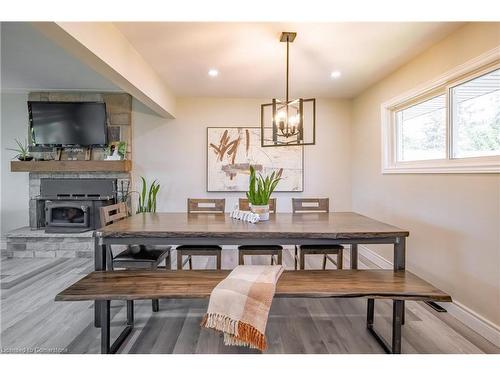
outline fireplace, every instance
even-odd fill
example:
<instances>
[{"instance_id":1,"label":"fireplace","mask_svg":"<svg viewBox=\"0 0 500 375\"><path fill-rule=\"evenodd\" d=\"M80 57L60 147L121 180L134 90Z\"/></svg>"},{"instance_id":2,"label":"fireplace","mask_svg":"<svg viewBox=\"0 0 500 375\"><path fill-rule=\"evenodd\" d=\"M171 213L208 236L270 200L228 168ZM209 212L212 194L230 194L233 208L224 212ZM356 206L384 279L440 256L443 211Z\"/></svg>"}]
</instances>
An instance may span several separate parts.
<instances>
[{"instance_id":1,"label":"fireplace","mask_svg":"<svg viewBox=\"0 0 500 375\"><path fill-rule=\"evenodd\" d=\"M64 179L41 179L40 188L40 195L38 198L38 206L43 207L45 230L48 233L71 233L89 231L100 227L99 208L116 202L116 179Z\"/></svg>"}]
</instances>

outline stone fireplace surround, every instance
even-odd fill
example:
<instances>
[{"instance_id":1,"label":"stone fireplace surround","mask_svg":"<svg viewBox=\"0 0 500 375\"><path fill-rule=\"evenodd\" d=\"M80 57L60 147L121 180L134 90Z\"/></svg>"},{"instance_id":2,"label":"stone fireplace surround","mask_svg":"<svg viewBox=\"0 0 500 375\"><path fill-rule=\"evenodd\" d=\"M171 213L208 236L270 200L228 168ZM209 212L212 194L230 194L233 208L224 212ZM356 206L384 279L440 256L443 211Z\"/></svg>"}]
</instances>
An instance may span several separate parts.
<instances>
[{"instance_id":1,"label":"stone fireplace surround","mask_svg":"<svg viewBox=\"0 0 500 375\"><path fill-rule=\"evenodd\" d=\"M45 233L37 207L37 198L40 194L40 182L42 178L65 178L92 179L99 178L116 179L118 191L122 181L132 189L130 173L122 172L87 172L79 173L54 171L49 173L35 172L29 173L29 221L28 226L16 229L6 235L6 250L2 249L2 256L20 258L45 257L80 257L89 258L93 257L94 244L92 231L81 233ZM29 100L54 101L105 101L107 109L109 139L113 141L118 140L127 142L129 159L131 159L131 118L132 100L131 95L124 93L70 92L59 91L55 92L33 92L29 94ZM93 158L98 160L104 157L103 153L97 150L93 154ZM83 155L79 155L78 159L80 160ZM63 154L63 160L67 156Z\"/></svg>"},{"instance_id":2,"label":"stone fireplace surround","mask_svg":"<svg viewBox=\"0 0 500 375\"><path fill-rule=\"evenodd\" d=\"M37 205L37 198L40 194L40 180L43 178L57 178L62 179L67 178L92 179L99 178L116 179L118 188L122 181L125 185L131 182L129 173L91 172L79 173L75 173L57 172L59 173L30 173L29 178L29 195L30 199L29 208L29 226L23 227L15 230L7 234L7 240L6 249L3 256L18 258L75 257L92 258L94 245L93 236L93 231L89 231L81 233L45 233L44 227L40 228L41 222ZM120 201L121 197L119 194L118 198Z\"/></svg>"}]
</instances>

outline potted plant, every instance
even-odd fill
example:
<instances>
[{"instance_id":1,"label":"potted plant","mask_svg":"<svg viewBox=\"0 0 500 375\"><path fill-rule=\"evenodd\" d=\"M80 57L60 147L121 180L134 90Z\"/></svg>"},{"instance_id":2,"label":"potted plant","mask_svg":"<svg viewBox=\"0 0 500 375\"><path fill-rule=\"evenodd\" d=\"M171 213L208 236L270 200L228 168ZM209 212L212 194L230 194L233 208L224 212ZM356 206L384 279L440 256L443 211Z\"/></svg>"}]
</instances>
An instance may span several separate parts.
<instances>
[{"instance_id":1,"label":"potted plant","mask_svg":"<svg viewBox=\"0 0 500 375\"><path fill-rule=\"evenodd\" d=\"M265 220L269 220L269 201L271 194L272 194L281 178L275 171L269 176L263 177L260 173L257 177L254 166L250 166L249 190L246 194L250 204L251 211L259 215L261 221Z\"/></svg>"},{"instance_id":2,"label":"potted plant","mask_svg":"<svg viewBox=\"0 0 500 375\"><path fill-rule=\"evenodd\" d=\"M20 161L31 161L33 158L29 151L29 145L27 140L26 139L24 144L22 143L17 139L15 139L16 145L17 143L18 148L7 148L7 150L14 151L18 154L14 157L16 158Z\"/></svg>"},{"instance_id":3,"label":"potted plant","mask_svg":"<svg viewBox=\"0 0 500 375\"><path fill-rule=\"evenodd\" d=\"M137 211L137 213L156 212L156 202L157 194L160 188L160 184L155 180L150 184L149 189L147 189L147 184L145 178L141 176L142 184L141 192L139 194L139 201Z\"/></svg>"}]
</instances>

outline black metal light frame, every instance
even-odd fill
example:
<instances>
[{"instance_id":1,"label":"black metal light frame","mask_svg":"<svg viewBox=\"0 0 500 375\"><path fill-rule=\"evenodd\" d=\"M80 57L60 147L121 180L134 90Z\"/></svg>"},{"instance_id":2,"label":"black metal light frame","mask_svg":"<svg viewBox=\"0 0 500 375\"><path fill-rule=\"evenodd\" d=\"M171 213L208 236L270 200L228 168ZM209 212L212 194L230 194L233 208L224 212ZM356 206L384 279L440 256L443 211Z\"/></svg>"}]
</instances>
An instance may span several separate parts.
<instances>
[{"instance_id":1,"label":"black metal light frame","mask_svg":"<svg viewBox=\"0 0 500 375\"><path fill-rule=\"evenodd\" d=\"M292 132L288 137L294 137L294 139L290 141L279 141L278 126L276 122L278 100L273 99L271 103L261 104L261 147L268 147L291 146L315 145L315 131L316 109L316 102L314 98L306 99L301 98L298 99L299 107L299 122L297 125L297 130ZM281 106L286 106L287 131L289 130L288 125L289 118L288 115L288 109L290 104L298 100L289 101L289 87L288 83L289 79L289 43L293 42L297 34L293 32L283 32L281 35L280 42L287 42L286 55L286 97L284 102L280 102ZM304 103L308 102L312 102L312 141L308 142L304 142ZM265 144L265 127L264 120L265 110L267 107L271 107L272 113L272 143ZM282 135L281 137L289 138L286 136Z\"/></svg>"}]
</instances>

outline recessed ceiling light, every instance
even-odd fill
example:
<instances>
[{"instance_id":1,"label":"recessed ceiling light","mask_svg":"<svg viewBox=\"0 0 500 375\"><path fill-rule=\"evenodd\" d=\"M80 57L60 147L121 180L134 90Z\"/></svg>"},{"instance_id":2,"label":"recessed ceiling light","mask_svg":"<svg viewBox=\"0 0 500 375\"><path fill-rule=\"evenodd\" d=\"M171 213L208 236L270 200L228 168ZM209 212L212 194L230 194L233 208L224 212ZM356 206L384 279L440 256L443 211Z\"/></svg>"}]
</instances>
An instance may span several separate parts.
<instances>
[{"instance_id":1,"label":"recessed ceiling light","mask_svg":"<svg viewBox=\"0 0 500 375\"><path fill-rule=\"evenodd\" d=\"M331 78L334 78L335 79L340 77L341 76L341 72L339 71L333 71L331 74Z\"/></svg>"},{"instance_id":2,"label":"recessed ceiling light","mask_svg":"<svg viewBox=\"0 0 500 375\"><path fill-rule=\"evenodd\" d=\"M212 77L214 77L218 76L219 73L218 70L214 69L210 69L208 72L208 75Z\"/></svg>"}]
</instances>

